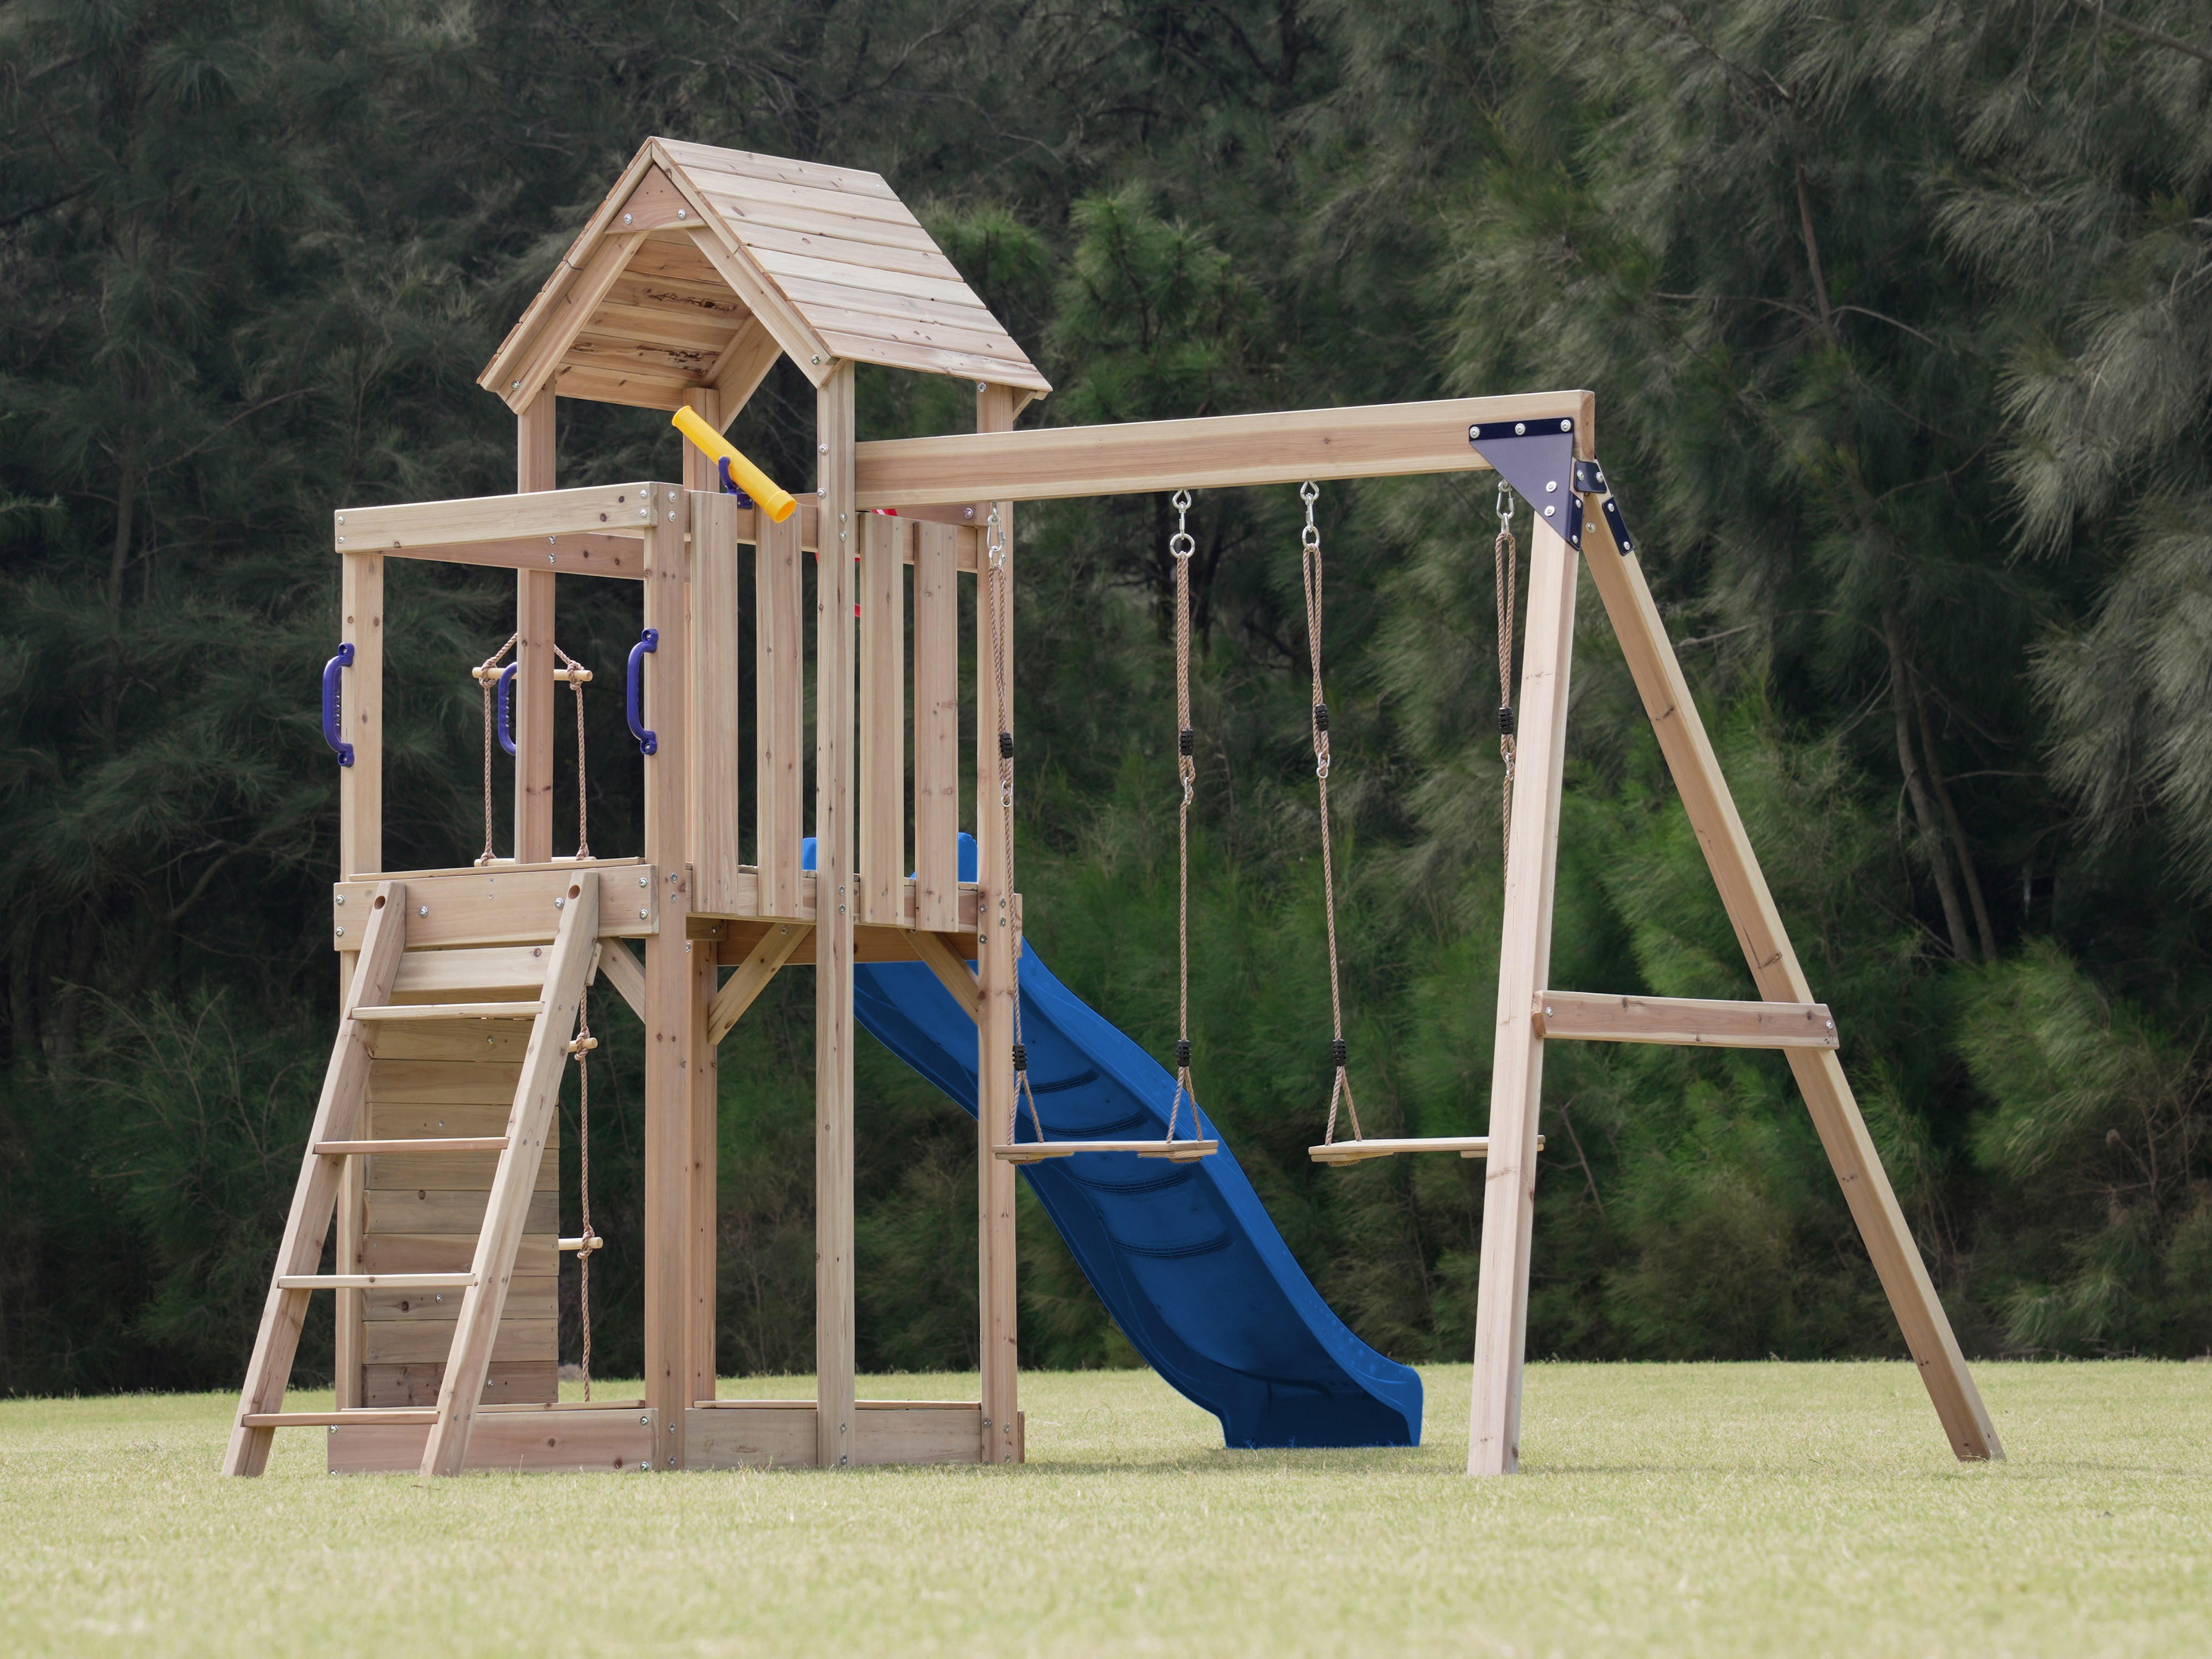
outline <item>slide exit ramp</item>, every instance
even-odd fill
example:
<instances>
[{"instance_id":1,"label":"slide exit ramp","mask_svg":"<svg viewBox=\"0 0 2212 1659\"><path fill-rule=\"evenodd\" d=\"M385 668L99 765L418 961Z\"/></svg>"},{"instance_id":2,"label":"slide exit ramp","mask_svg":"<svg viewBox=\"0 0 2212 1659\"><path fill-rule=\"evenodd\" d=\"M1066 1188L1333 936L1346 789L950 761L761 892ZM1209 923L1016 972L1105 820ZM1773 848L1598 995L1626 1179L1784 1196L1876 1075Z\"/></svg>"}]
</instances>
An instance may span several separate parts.
<instances>
[{"instance_id":1,"label":"slide exit ramp","mask_svg":"<svg viewBox=\"0 0 2212 1659\"><path fill-rule=\"evenodd\" d=\"M1230 1447L1337 1447L1419 1444L1424 1392L1418 1374L1369 1348L1332 1312L1296 1262L1224 1139L1218 1154L1186 1164L1123 1154L1079 1154L1020 1169L1122 1333L1152 1366L1184 1396L1218 1416ZM1048 1139L1164 1139L1173 1075L1060 983L1028 945L1019 968L1030 1075ZM928 968L917 963L856 966L856 1013L867 1030L972 1115L977 1112L976 1025ZM962 878L974 879L973 842L963 835ZM1192 1132L1187 1113L1182 1133L1220 1138L1210 1119ZM1036 1139L1024 1109L1016 1138Z\"/></svg>"}]
</instances>

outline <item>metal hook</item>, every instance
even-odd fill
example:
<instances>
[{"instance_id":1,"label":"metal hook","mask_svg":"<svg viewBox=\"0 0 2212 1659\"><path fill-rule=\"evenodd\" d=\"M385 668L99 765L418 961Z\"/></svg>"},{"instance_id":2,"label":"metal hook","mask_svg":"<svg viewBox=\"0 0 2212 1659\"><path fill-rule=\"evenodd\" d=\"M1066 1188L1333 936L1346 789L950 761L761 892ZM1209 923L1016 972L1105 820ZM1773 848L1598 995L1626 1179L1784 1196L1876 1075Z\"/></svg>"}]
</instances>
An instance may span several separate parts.
<instances>
[{"instance_id":1,"label":"metal hook","mask_svg":"<svg viewBox=\"0 0 2212 1659\"><path fill-rule=\"evenodd\" d=\"M1178 514L1178 528L1169 542L1170 555L1178 560L1188 561L1194 553L1195 541L1187 532L1187 514L1192 503L1192 495L1187 489L1177 489L1170 500Z\"/></svg>"}]
</instances>

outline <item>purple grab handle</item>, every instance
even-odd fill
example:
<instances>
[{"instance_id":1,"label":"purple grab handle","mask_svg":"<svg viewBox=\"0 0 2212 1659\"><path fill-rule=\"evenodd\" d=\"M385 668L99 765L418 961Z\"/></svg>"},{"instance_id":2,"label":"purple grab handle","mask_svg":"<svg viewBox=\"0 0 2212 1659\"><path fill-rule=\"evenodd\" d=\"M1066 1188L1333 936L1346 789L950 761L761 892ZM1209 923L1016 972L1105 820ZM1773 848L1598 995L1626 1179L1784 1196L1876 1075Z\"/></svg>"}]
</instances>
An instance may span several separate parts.
<instances>
[{"instance_id":1,"label":"purple grab handle","mask_svg":"<svg viewBox=\"0 0 2212 1659\"><path fill-rule=\"evenodd\" d=\"M325 741L338 756L340 766L350 768L355 764L355 746L343 740L340 734L340 678L342 671L354 665L356 647L350 642L342 644L337 653L327 661L322 676L322 726Z\"/></svg>"},{"instance_id":2,"label":"purple grab handle","mask_svg":"<svg viewBox=\"0 0 2212 1659\"><path fill-rule=\"evenodd\" d=\"M641 708L642 685L641 656L646 653L657 652L659 635L657 629L647 628L643 630L640 641L629 652L627 665L627 714L629 729L639 743L641 755L651 756L657 752L657 734L642 726Z\"/></svg>"},{"instance_id":3,"label":"purple grab handle","mask_svg":"<svg viewBox=\"0 0 2212 1659\"><path fill-rule=\"evenodd\" d=\"M497 715L495 729L504 752L510 757L517 755L517 747L513 733L513 720L511 699L511 687L520 664L509 664L502 671L497 681Z\"/></svg>"}]
</instances>

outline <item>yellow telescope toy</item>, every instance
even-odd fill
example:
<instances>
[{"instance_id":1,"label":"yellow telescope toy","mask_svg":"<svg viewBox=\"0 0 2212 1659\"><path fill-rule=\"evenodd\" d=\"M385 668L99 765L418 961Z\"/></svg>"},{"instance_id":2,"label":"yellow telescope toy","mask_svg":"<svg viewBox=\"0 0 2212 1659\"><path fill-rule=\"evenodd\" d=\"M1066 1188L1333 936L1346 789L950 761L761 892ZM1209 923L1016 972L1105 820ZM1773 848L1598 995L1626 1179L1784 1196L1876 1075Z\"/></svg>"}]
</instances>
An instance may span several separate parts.
<instances>
[{"instance_id":1,"label":"yellow telescope toy","mask_svg":"<svg viewBox=\"0 0 2212 1659\"><path fill-rule=\"evenodd\" d=\"M696 411L687 407L675 410L671 422L702 453L718 459L724 488L741 489L776 524L788 520L798 506L794 498L776 485Z\"/></svg>"}]
</instances>

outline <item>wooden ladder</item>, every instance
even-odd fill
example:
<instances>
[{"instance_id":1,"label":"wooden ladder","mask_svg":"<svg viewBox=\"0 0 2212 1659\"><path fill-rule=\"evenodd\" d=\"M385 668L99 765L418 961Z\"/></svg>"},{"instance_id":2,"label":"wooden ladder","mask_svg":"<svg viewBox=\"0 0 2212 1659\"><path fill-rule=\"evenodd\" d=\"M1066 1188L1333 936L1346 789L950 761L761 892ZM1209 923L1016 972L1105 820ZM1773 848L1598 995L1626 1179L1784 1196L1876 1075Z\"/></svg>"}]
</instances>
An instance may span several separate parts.
<instances>
[{"instance_id":1,"label":"wooden ladder","mask_svg":"<svg viewBox=\"0 0 2212 1659\"><path fill-rule=\"evenodd\" d=\"M228 1475L261 1474L277 1427L371 1424L428 1425L422 1474L454 1474L462 1469L543 1154L552 1124L561 1077L596 945L599 872L579 869L562 898L546 945L406 952L406 884L398 880L377 884L276 1261L222 1469ZM281 1408L312 1291L321 1290L459 1290L461 1306L435 1407L287 1413ZM318 1273L348 1158L494 1152L499 1155L472 1265L467 1273L374 1274ZM532 1024L518 1085L503 1136L405 1140L359 1139L377 1032L388 1023L528 1019Z\"/></svg>"}]
</instances>

